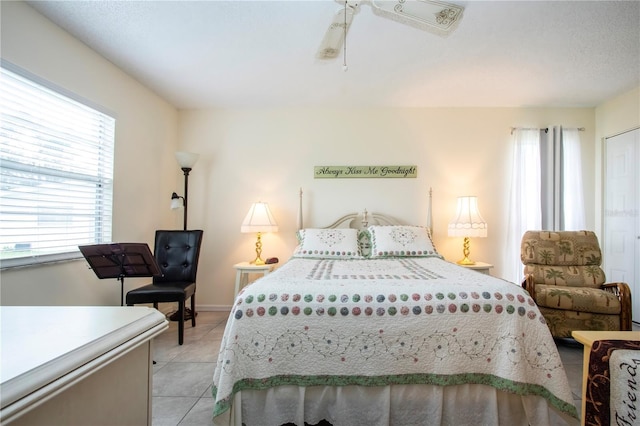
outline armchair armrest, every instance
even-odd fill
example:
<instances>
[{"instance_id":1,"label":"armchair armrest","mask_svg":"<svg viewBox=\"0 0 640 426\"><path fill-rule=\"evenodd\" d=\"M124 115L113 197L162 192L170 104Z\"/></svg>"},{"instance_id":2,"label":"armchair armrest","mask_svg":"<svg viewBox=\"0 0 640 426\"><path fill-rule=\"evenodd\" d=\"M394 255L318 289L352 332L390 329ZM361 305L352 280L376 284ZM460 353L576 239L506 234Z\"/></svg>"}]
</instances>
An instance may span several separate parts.
<instances>
[{"instance_id":1,"label":"armchair armrest","mask_svg":"<svg viewBox=\"0 0 640 426\"><path fill-rule=\"evenodd\" d=\"M533 277L533 275L529 274L528 273L522 283L522 287L527 291L534 301L535 301L535 285Z\"/></svg>"},{"instance_id":2,"label":"armchair armrest","mask_svg":"<svg viewBox=\"0 0 640 426\"><path fill-rule=\"evenodd\" d=\"M632 331L632 315L631 294L629 286L626 283L620 282L614 283L606 283L601 286L601 289L612 293L616 295L620 301L621 305L621 314L620 323L621 331Z\"/></svg>"}]
</instances>

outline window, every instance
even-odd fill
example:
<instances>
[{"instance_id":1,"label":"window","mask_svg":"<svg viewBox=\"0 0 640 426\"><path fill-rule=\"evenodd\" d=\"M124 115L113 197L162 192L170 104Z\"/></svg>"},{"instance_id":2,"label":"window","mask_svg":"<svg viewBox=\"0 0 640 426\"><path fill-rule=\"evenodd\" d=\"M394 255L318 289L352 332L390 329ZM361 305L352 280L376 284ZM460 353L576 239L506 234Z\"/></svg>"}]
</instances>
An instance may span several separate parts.
<instances>
[{"instance_id":1,"label":"window","mask_svg":"<svg viewBox=\"0 0 640 426\"><path fill-rule=\"evenodd\" d=\"M16 70L4 62L0 72L0 258L2 268L27 265L82 257L77 245L111 242L112 222L113 160L115 119L80 102L35 82L33 78L25 78L26 73Z\"/></svg>"},{"instance_id":2,"label":"window","mask_svg":"<svg viewBox=\"0 0 640 426\"><path fill-rule=\"evenodd\" d=\"M506 280L517 282L523 278L523 266L520 259L520 246L522 235L528 230L578 230L585 229L585 225L579 129L568 129L560 127L549 129L513 129L514 149L511 193L510 198L507 248L504 254Z\"/></svg>"}]
</instances>

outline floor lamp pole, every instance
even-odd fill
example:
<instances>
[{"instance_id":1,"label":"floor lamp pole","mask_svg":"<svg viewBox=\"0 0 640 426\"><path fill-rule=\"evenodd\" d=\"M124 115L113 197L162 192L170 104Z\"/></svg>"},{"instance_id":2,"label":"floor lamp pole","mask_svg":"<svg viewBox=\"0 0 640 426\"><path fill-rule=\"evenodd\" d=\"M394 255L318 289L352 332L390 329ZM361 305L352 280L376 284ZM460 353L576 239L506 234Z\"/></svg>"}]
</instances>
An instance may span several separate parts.
<instances>
[{"instance_id":1,"label":"floor lamp pole","mask_svg":"<svg viewBox=\"0 0 640 426\"><path fill-rule=\"evenodd\" d=\"M181 168L184 173L184 181L185 179L184 188L184 207L183 230L187 230L187 226L188 198L188 178L189 174L192 169L190 168Z\"/></svg>"},{"instance_id":2,"label":"floor lamp pole","mask_svg":"<svg viewBox=\"0 0 640 426\"><path fill-rule=\"evenodd\" d=\"M189 174L192 169L184 167L180 169L184 172L185 183L184 184L184 192L183 203L184 207L183 226L183 230L187 231L188 195L188 178ZM192 315L197 315L197 313L192 312L191 309L184 306L184 319L186 320L192 318ZM168 316L171 321L180 321L179 312L175 311L172 315Z\"/></svg>"}]
</instances>

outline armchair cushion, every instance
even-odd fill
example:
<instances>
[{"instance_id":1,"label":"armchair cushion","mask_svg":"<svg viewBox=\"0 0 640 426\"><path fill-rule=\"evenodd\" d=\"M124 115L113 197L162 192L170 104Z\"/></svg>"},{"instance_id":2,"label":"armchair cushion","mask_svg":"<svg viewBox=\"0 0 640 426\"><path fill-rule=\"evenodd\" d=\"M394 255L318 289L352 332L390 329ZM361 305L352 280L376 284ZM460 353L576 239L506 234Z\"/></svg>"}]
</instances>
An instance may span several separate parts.
<instances>
[{"instance_id":1,"label":"armchair cushion","mask_svg":"<svg viewBox=\"0 0 640 426\"><path fill-rule=\"evenodd\" d=\"M621 310L621 305L617 296L613 293L597 289L585 287L573 287L549 285L537 284L535 291L535 301L538 306L580 312L607 314L620 314Z\"/></svg>"},{"instance_id":2,"label":"armchair cushion","mask_svg":"<svg viewBox=\"0 0 640 426\"><path fill-rule=\"evenodd\" d=\"M586 330L615 331L623 329L621 322L621 317L618 315L608 315L547 308L540 306L540 311L548 325L553 336L560 338L568 338L572 337L571 332L575 330Z\"/></svg>"},{"instance_id":3,"label":"armchair cushion","mask_svg":"<svg viewBox=\"0 0 640 426\"><path fill-rule=\"evenodd\" d=\"M535 283L576 287L586 287L599 288L605 281L605 273L600 267L602 256L597 237L594 232L588 231L527 231L524 235L521 242L521 260L525 267L524 271L525 275L532 275Z\"/></svg>"},{"instance_id":4,"label":"armchair cushion","mask_svg":"<svg viewBox=\"0 0 640 426\"><path fill-rule=\"evenodd\" d=\"M597 265L576 266L550 265L528 264L524 267L524 275L531 275L535 283L544 284L554 286L583 287L600 288L605 282L605 275L603 270Z\"/></svg>"},{"instance_id":5,"label":"armchair cushion","mask_svg":"<svg viewBox=\"0 0 640 426\"><path fill-rule=\"evenodd\" d=\"M602 255L596 234L591 231L527 231L524 235L521 242L521 259L524 264L561 265L601 265Z\"/></svg>"}]
</instances>

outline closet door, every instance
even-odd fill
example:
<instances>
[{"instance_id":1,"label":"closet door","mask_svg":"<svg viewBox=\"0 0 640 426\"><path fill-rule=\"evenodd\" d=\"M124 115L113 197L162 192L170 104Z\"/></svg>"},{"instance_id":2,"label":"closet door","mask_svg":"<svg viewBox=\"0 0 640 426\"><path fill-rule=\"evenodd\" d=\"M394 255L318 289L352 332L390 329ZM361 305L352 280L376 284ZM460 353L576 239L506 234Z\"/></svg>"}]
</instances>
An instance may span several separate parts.
<instances>
[{"instance_id":1,"label":"closet door","mask_svg":"<svg viewBox=\"0 0 640 426\"><path fill-rule=\"evenodd\" d=\"M626 282L631 288L633 313L632 318L634 322L640 323L640 172L640 128L605 139L605 154L604 217L604 243L603 248L604 266L607 282Z\"/></svg>"}]
</instances>

